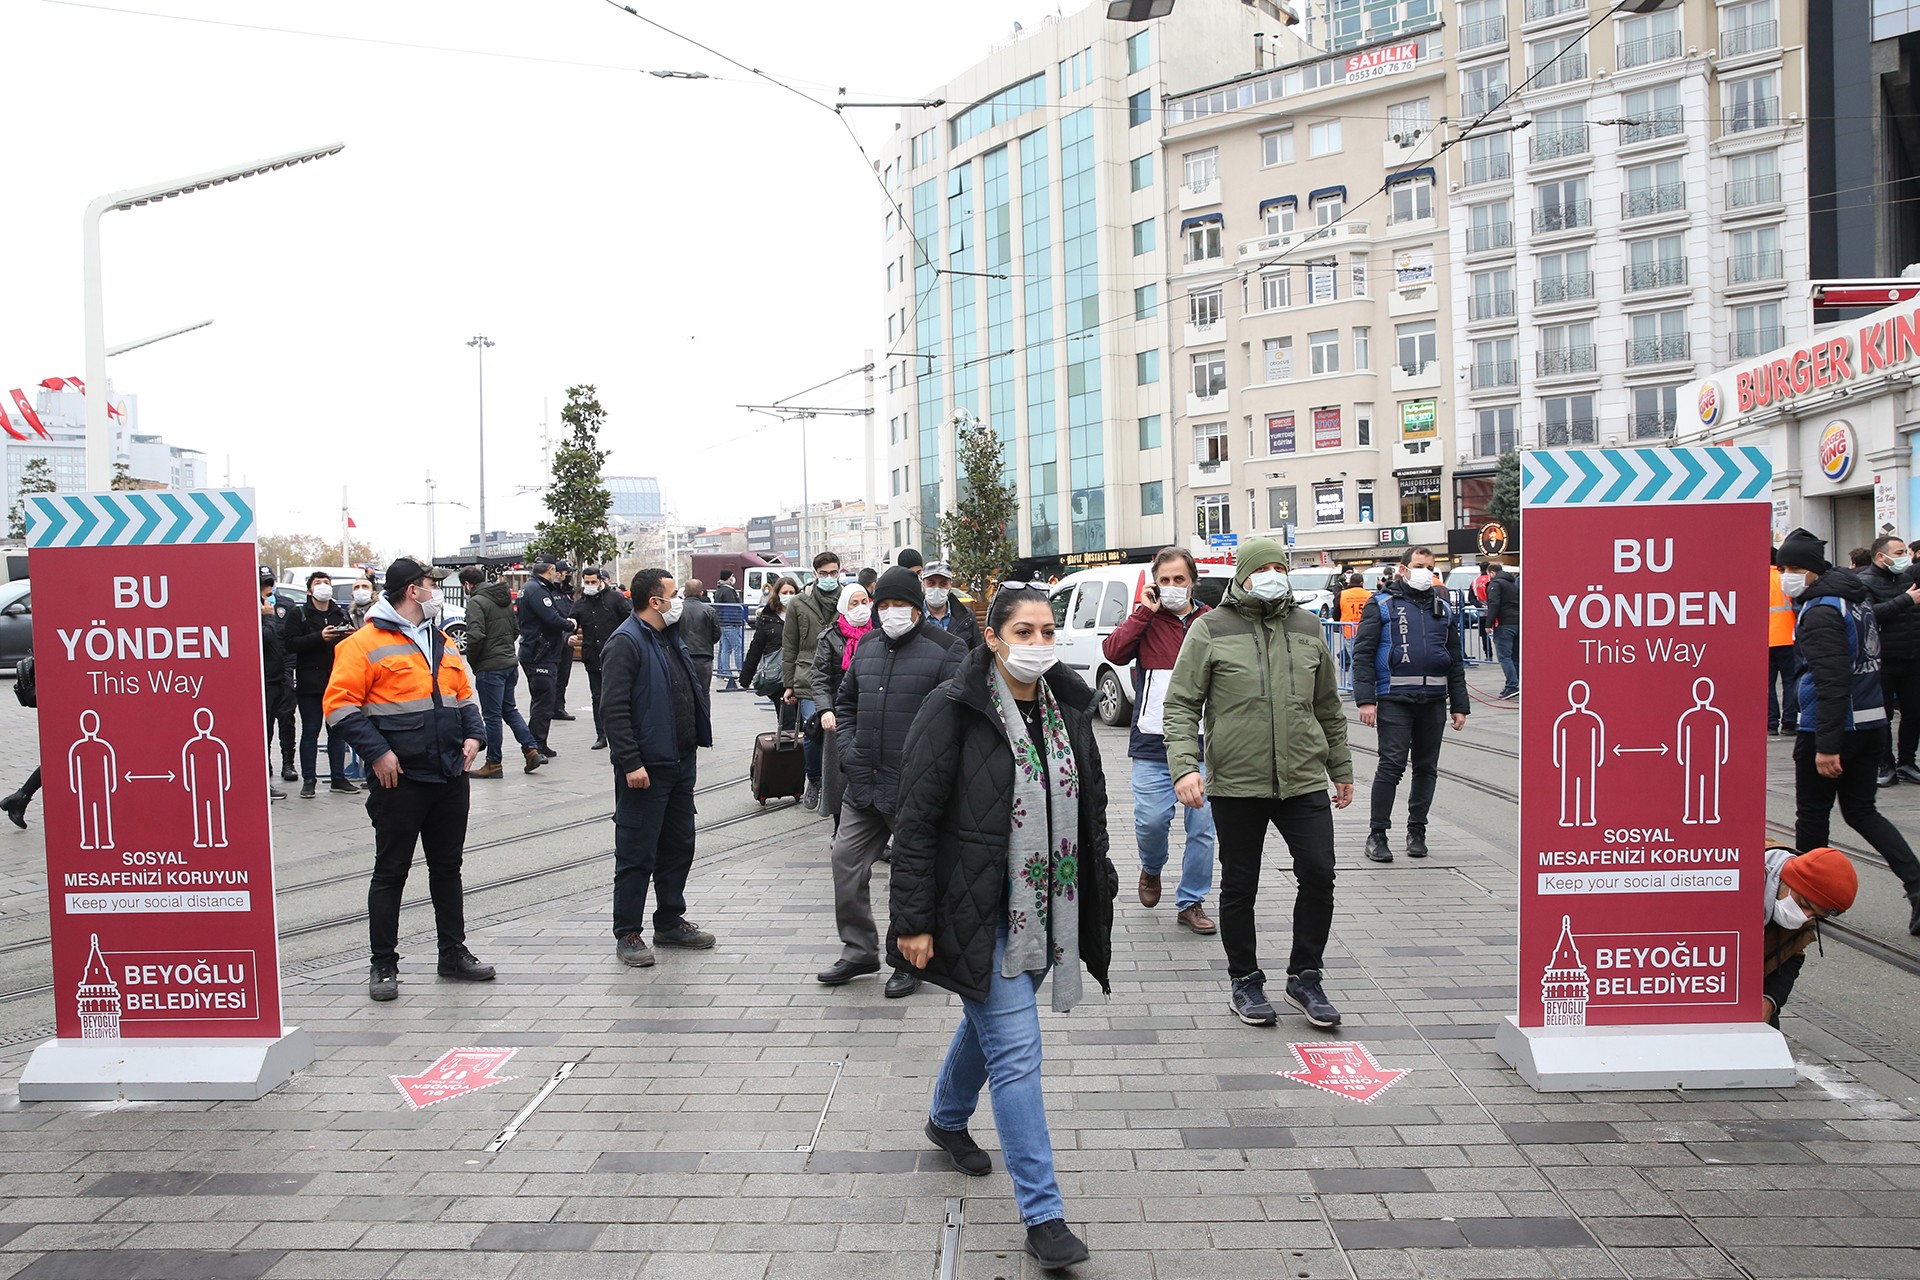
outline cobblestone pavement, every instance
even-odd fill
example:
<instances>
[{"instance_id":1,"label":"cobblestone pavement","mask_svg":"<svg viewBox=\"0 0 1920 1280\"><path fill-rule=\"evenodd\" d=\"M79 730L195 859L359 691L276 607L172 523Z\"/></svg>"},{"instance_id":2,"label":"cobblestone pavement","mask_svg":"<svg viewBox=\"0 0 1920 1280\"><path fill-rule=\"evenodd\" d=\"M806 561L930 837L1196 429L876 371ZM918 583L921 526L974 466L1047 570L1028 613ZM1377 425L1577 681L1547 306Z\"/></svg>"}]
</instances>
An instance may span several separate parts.
<instances>
[{"instance_id":1,"label":"cobblestone pavement","mask_svg":"<svg viewBox=\"0 0 1920 1280\"><path fill-rule=\"evenodd\" d=\"M25 1104L0 1091L0 1277L267 1277L658 1278L664 1280L924 1279L936 1273L950 1201L961 1198L959 1278L1005 1280L1037 1274L1018 1252L1018 1219L1004 1172L976 1182L942 1169L918 1131L958 1002L935 989L887 1002L873 978L828 991L811 974L835 956L825 822L795 811L723 850L706 841L691 884L692 916L721 937L713 952L662 954L657 968L627 971L613 959L604 886L530 907L476 931L472 947L502 972L489 987L439 983L417 937L398 1003L370 1004L358 956L290 976L286 1006L321 1046L316 1066L257 1104ZM1492 1025L1513 1006L1514 893L1510 825L1491 796L1445 781L1427 863L1361 861L1362 805L1339 816L1342 881L1326 984L1355 1040L1406 1077L1366 1107L1273 1075L1297 1067L1287 1044L1325 1039L1289 1009L1276 1029L1244 1028L1229 1015L1221 947L1136 902L1122 734L1105 733L1121 878L1113 998L1044 1019L1049 1116L1069 1215L1094 1251L1081 1277L1877 1277L1920 1276L1920 1133L1909 1080L1813 1022L1789 1018L1803 1079L1788 1091L1535 1095L1492 1053ZM515 1048L494 1087L413 1112L391 1081L463 1046ZM364 860L364 826L304 819L277 805L282 866L331 847ZM1292 887L1280 857L1264 884L1263 948L1280 953ZM592 804L600 764L583 750L554 766L554 794ZM767 717L744 698L719 699L723 739L739 743ZM572 1069L498 1151L501 1131L567 1063ZM484 803L504 823L532 794L518 781ZM611 849L610 829L571 832L567 854ZM7 878L20 909L32 904L32 871ZM0 1050L9 1083L31 1045ZM994 1147L988 1108L975 1128Z\"/></svg>"}]
</instances>

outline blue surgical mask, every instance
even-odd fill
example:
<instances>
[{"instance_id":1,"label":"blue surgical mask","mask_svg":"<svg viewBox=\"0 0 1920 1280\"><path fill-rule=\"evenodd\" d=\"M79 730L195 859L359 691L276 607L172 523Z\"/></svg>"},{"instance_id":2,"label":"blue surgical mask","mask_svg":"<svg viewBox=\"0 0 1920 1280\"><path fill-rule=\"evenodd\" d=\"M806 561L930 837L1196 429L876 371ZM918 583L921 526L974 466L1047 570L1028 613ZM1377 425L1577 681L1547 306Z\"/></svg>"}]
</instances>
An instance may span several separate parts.
<instances>
[{"instance_id":1,"label":"blue surgical mask","mask_svg":"<svg viewBox=\"0 0 1920 1280\"><path fill-rule=\"evenodd\" d=\"M815 586L822 591L830 594L838 592L842 585L842 578L838 573L818 575L815 580Z\"/></svg>"}]
</instances>

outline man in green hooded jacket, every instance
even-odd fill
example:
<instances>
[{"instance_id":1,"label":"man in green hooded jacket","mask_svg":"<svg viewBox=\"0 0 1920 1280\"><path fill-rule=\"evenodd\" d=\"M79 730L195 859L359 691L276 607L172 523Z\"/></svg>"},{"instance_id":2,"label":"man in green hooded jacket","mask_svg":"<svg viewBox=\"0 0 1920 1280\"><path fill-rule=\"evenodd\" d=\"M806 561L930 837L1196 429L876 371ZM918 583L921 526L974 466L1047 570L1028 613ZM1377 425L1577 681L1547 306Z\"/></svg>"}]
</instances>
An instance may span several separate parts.
<instances>
[{"instance_id":1,"label":"man in green hooded jacket","mask_svg":"<svg viewBox=\"0 0 1920 1280\"><path fill-rule=\"evenodd\" d=\"M1237 550L1235 576L1220 605L1192 625L1173 671L1165 703L1165 733L1169 768L1179 800L1192 808L1211 802L1222 872L1219 925L1228 960L1233 1013L1250 1026L1276 1023L1257 955L1255 905L1267 826L1276 827L1288 845L1298 886L1285 996L1318 1028L1338 1027L1341 1015L1323 993L1321 971L1333 913L1334 843L1332 808L1350 805L1353 791L1346 718L1337 689L1335 664L1316 617L1296 606L1287 577L1285 549L1271 538L1244 542ZM1203 718L1205 741L1204 779L1200 746Z\"/></svg>"}]
</instances>

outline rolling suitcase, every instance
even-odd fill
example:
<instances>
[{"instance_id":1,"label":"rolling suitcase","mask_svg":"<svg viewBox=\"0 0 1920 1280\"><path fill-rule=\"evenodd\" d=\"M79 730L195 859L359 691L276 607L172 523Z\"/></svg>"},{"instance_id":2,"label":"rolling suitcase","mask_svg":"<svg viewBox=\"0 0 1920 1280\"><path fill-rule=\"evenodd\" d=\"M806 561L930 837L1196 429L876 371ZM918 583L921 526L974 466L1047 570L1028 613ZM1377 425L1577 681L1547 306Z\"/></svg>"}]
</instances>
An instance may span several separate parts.
<instances>
[{"instance_id":1,"label":"rolling suitcase","mask_svg":"<svg viewBox=\"0 0 1920 1280\"><path fill-rule=\"evenodd\" d=\"M790 712L797 719L797 704L790 708L782 705L779 726L775 732L758 734L755 739L750 768L750 781L755 798L764 806L768 799L782 797L800 798L806 785L802 732L797 728L790 729L785 726Z\"/></svg>"}]
</instances>

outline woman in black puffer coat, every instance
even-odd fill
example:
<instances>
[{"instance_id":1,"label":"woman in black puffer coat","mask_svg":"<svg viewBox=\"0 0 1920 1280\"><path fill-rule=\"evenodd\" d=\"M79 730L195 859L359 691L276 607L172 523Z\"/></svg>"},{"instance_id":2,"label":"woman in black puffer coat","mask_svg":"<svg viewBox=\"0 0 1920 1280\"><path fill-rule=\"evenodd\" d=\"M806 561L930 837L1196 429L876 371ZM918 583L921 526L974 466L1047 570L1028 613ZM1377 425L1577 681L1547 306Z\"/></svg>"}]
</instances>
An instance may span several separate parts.
<instances>
[{"instance_id":1,"label":"woman in black puffer coat","mask_svg":"<svg viewBox=\"0 0 1920 1280\"><path fill-rule=\"evenodd\" d=\"M990 607L984 646L969 653L959 675L932 692L907 736L893 834L889 960L962 997L964 1014L935 1087L926 1134L964 1174L985 1175L992 1165L965 1128L989 1079L995 1123L1027 1233L1026 1250L1048 1269L1086 1260L1088 1251L1065 1224L1044 1111L1037 992L1048 968L1053 970L1053 1009L1063 1012L1079 989L1080 964L1107 991L1117 875L1108 855L1105 776L1092 728L1093 692L1077 674L1053 662L1054 619L1045 589L1004 588ZM1072 839L1059 829L1068 808L1077 809ZM1077 934L1077 955L1060 956L1060 945Z\"/></svg>"},{"instance_id":2,"label":"woman in black puffer coat","mask_svg":"<svg viewBox=\"0 0 1920 1280\"><path fill-rule=\"evenodd\" d=\"M785 609L800 589L799 582L784 576L768 586L762 608L753 621L754 634L743 662L741 684L759 692L759 668L769 657L777 670L781 660ZM781 708L777 692L772 700L778 721Z\"/></svg>"}]
</instances>

